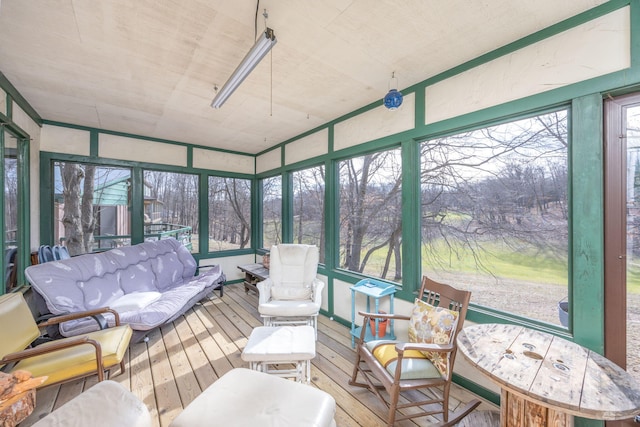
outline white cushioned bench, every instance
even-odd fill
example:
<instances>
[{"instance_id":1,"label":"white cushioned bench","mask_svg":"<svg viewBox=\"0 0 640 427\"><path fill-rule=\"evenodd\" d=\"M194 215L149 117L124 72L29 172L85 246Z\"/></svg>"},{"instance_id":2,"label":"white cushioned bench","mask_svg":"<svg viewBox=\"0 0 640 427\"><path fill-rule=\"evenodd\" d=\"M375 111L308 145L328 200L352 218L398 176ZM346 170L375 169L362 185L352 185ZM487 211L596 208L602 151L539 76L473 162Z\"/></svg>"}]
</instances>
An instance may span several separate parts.
<instances>
[{"instance_id":1,"label":"white cushioned bench","mask_svg":"<svg viewBox=\"0 0 640 427\"><path fill-rule=\"evenodd\" d=\"M336 402L332 396L325 392L310 386L252 370L241 368L236 368L223 375L194 400L170 423L169 427L220 426L231 427L250 427L261 426L284 427L335 427ZM107 380L98 383L37 422L32 427L112 427L116 426L139 427L151 427L153 423L147 408L139 399L117 382Z\"/></svg>"},{"instance_id":2,"label":"white cushioned bench","mask_svg":"<svg viewBox=\"0 0 640 427\"><path fill-rule=\"evenodd\" d=\"M326 392L313 387L260 372L242 368L236 368L224 375L192 402L188 406L170 425L170 427L217 426L253 427L260 426L285 427L328 427L335 426L334 420L336 405L334 398Z\"/></svg>"}]
</instances>

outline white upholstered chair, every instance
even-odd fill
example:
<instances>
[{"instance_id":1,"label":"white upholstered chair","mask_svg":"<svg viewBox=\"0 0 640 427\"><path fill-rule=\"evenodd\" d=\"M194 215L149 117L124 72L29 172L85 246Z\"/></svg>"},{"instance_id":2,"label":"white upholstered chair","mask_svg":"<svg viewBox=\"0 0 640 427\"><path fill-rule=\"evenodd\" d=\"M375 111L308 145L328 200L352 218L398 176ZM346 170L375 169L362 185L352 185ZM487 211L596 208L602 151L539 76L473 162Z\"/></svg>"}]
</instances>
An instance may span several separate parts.
<instances>
[{"instance_id":1,"label":"white upholstered chair","mask_svg":"<svg viewBox=\"0 0 640 427\"><path fill-rule=\"evenodd\" d=\"M259 292L259 303L258 310L263 319L265 326L277 326L285 324L304 324L313 326L317 337L317 317L321 306L322 294L324 283L317 278L317 268L319 260L319 251L317 246L297 244L279 244L272 247L270 253L270 265L269 278L257 284Z\"/></svg>"}]
</instances>

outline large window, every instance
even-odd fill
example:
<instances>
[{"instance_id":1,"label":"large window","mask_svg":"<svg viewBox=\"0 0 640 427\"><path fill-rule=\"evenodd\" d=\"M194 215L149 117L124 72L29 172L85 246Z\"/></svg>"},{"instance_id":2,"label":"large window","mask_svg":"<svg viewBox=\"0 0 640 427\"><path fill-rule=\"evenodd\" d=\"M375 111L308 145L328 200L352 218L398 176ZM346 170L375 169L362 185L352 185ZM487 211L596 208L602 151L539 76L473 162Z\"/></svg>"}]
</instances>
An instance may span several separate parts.
<instances>
[{"instance_id":1,"label":"large window","mask_svg":"<svg viewBox=\"0 0 640 427\"><path fill-rule=\"evenodd\" d=\"M251 180L210 176L208 180L209 190L209 251L215 251L250 248L251 226Z\"/></svg>"},{"instance_id":2,"label":"large window","mask_svg":"<svg viewBox=\"0 0 640 427\"><path fill-rule=\"evenodd\" d=\"M555 324L561 323L562 313L558 311L559 303L568 297L568 206L567 201L568 167L567 111L560 111L465 133L427 141L421 144L422 273L473 291L471 302Z\"/></svg>"},{"instance_id":3,"label":"large window","mask_svg":"<svg viewBox=\"0 0 640 427\"><path fill-rule=\"evenodd\" d=\"M293 181L293 219L294 243L310 244L317 245L320 249L320 262L324 262L324 245L325 241L324 220L324 209L325 179L324 166L318 166L312 168L294 172L292 175Z\"/></svg>"},{"instance_id":4,"label":"large window","mask_svg":"<svg viewBox=\"0 0 640 427\"><path fill-rule=\"evenodd\" d=\"M17 275L18 269L18 179L17 140L7 132L3 130L5 147L4 152L4 240L5 267L6 271L5 277L4 292L9 292L18 285Z\"/></svg>"},{"instance_id":5,"label":"large window","mask_svg":"<svg viewBox=\"0 0 640 427\"><path fill-rule=\"evenodd\" d=\"M193 252L198 252L199 207L198 202L198 175L146 170L144 174L144 234L145 240L157 240L169 237L174 237Z\"/></svg>"},{"instance_id":6,"label":"large window","mask_svg":"<svg viewBox=\"0 0 640 427\"><path fill-rule=\"evenodd\" d=\"M267 178L262 180L263 198L263 248L270 249L272 245L276 245L282 242L282 231L281 227L282 221L282 180L281 176Z\"/></svg>"},{"instance_id":7,"label":"large window","mask_svg":"<svg viewBox=\"0 0 640 427\"><path fill-rule=\"evenodd\" d=\"M398 281L402 279L401 260L402 224L401 219L401 153L399 148L387 151L373 153L339 162L340 210L340 267L349 270L372 276Z\"/></svg>"},{"instance_id":8,"label":"large window","mask_svg":"<svg viewBox=\"0 0 640 427\"><path fill-rule=\"evenodd\" d=\"M116 168L71 162L54 162L54 243L66 245L71 255L81 254L131 244L130 186L131 170L122 168Z\"/></svg>"}]
</instances>

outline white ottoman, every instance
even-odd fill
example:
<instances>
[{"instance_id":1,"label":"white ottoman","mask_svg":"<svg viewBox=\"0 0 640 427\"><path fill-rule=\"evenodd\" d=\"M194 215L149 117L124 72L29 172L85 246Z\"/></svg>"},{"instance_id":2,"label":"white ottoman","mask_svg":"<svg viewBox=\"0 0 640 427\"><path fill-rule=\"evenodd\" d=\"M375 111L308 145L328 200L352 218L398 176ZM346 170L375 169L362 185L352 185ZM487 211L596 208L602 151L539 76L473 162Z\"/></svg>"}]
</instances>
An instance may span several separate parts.
<instances>
[{"instance_id":1,"label":"white ottoman","mask_svg":"<svg viewBox=\"0 0 640 427\"><path fill-rule=\"evenodd\" d=\"M235 427L255 427L259 426L282 427L335 427L335 418L336 403L333 397L325 392L310 386L263 373L242 368L237 368L230 371L217 380L192 402L171 422L170 427L218 426Z\"/></svg>"},{"instance_id":2,"label":"white ottoman","mask_svg":"<svg viewBox=\"0 0 640 427\"><path fill-rule=\"evenodd\" d=\"M313 327L305 325L306 326L283 326L275 327L263 326L254 328L244 349L241 356L244 361L249 362L251 369L287 378L294 378L299 382L310 383L310 371L311 361L315 356L315 332ZM270 369L270 365L282 364L285 363L294 363L296 368L287 370Z\"/></svg>"},{"instance_id":3,"label":"white ottoman","mask_svg":"<svg viewBox=\"0 0 640 427\"><path fill-rule=\"evenodd\" d=\"M138 398L120 384L111 380L105 380L96 384L34 424L33 427L111 427L116 426L139 427L150 427L154 424L147 408Z\"/></svg>"}]
</instances>

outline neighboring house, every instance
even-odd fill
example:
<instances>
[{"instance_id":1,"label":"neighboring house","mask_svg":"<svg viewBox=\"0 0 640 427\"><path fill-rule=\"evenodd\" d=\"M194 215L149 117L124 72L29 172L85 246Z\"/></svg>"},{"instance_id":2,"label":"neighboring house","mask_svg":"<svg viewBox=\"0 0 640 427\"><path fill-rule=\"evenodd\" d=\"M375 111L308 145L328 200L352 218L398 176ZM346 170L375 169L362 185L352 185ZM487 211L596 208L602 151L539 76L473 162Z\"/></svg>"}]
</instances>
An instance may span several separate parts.
<instances>
[{"instance_id":1,"label":"neighboring house","mask_svg":"<svg viewBox=\"0 0 640 427\"><path fill-rule=\"evenodd\" d=\"M97 177L93 194L94 207L96 216L96 227L94 233L97 249L107 249L129 244L131 229L129 208L130 192L130 177L126 175L102 183L103 179ZM144 182L144 212L145 234L156 234L170 230L187 228L179 225L162 224L162 218L164 203L157 199L150 184ZM56 242L65 236L64 226L62 220L64 213L64 197L62 192L56 192L54 199L55 208ZM152 239L158 237L153 235Z\"/></svg>"}]
</instances>

